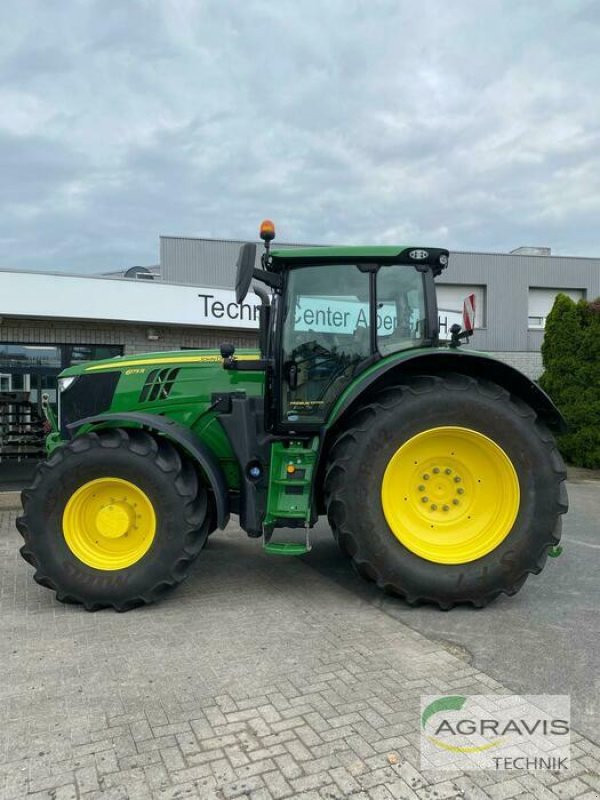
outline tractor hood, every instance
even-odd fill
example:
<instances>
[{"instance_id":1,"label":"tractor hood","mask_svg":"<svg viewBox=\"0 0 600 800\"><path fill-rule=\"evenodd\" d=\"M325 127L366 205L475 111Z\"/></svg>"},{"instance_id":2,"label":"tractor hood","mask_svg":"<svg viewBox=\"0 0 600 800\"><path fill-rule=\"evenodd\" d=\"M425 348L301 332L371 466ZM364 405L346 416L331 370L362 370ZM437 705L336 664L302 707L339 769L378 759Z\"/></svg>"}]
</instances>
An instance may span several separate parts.
<instances>
[{"instance_id":1,"label":"tractor hood","mask_svg":"<svg viewBox=\"0 0 600 800\"><path fill-rule=\"evenodd\" d=\"M189 427L212 407L214 393L243 391L251 395L261 395L263 391L264 371L245 372L223 369L221 352L216 350L189 350L141 354L79 364L62 371L58 381L58 418L53 428L64 439L69 437L68 426L80 420L107 413L136 412L166 415ZM259 354L253 349L237 351L234 358L242 360L256 360ZM48 447L57 443L53 440Z\"/></svg>"},{"instance_id":2,"label":"tractor hood","mask_svg":"<svg viewBox=\"0 0 600 800\"><path fill-rule=\"evenodd\" d=\"M141 371L148 367L158 368L172 366L194 365L198 366L207 365L214 365L223 361L219 350L213 349L200 349L198 350L180 350L167 352L147 353L136 355L121 356L109 359L90 362L86 362L69 367L62 372L59 377L79 376L88 374L103 373L109 371L125 371L129 374L135 374L136 369ZM242 349L236 350L235 358L242 360L251 360L261 358L258 350Z\"/></svg>"}]
</instances>

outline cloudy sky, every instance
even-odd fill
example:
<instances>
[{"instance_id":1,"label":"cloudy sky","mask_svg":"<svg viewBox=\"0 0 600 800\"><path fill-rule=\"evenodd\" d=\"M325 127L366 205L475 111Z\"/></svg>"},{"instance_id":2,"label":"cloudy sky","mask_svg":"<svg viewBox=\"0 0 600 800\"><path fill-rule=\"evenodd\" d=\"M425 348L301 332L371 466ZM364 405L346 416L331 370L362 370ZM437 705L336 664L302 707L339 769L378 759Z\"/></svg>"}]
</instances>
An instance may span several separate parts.
<instances>
[{"instance_id":1,"label":"cloudy sky","mask_svg":"<svg viewBox=\"0 0 600 800\"><path fill-rule=\"evenodd\" d=\"M0 266L89 272L158 262L158 234L254 239L260 218L273 217L281 241L356 243L409 243L503 252L520 245L550 245L555 253L600 256L600 3L596 0L235 0L1 0L0 15Z\"/></svg>"}]
</instances>

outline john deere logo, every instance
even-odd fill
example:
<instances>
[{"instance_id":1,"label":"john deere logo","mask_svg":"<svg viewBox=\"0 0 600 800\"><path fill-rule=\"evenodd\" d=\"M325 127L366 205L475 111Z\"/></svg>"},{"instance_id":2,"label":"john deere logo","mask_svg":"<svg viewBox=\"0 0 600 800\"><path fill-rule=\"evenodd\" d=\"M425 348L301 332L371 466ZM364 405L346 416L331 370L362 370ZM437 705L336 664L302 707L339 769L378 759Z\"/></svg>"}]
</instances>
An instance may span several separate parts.
<instances>
[{"instance_id":1,"label":"john deere logo","mask_svg":"<svg viewBox=\"0 0 600 800\"><path fill-rule=\"evenodd\" d=\"M409 257L415 260L423 260L427 258L429 254L428 251L421 249L417 249L409 252Z\"/></svg>"},{"instance_id":2,"label":"john deere logo","mask_svg":"<svg viewBox=\"0 0 600 800\"><path fill-rule=\"evenodd\" d=\"M461 711L466 703L466 696L444 696L430 703L423 711L421 717L421 726L428 740L437 747L453 752L471 753L484 751L501 745L503 741L499 738L478 745L472 744L464 745L454 744L441 736L454 737L459 740L463 737L473 736L477 731L477 720L461 719L453 722L448 719L448 712ZM431 719L431 725L426 725Z\"/></svg>"}]
</instances>

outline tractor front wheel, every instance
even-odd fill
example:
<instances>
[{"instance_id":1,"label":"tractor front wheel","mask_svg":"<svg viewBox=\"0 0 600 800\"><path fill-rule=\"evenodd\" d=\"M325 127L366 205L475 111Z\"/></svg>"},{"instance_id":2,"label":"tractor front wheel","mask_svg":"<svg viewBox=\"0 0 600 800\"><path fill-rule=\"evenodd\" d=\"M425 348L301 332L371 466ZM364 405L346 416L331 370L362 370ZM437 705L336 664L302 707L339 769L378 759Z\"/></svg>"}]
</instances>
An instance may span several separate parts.
<instances>
[{"instance_id":1,"label":"tractor front wheel","mask_svg":"<svg viewBox=\"0 0 600 800\"><path fill-rule=\"evenodd\" d=\"M211 522L209 499L192 463L184 459L172 444L164 438L155 438L142 430L105 429L78 436L70 443L55 450L46 462L39 466L32 487L22 493L24 513L16 522L25 542L20 554L35 568L34 578L38 583L55 591L58 601L83 604L88 611L108 607L121 611L153 602L185 578L190 564L205 544Z\"/></svg>"},{"instance_id":2,"label":"tractor front wheel","mask_svg":"<svg viewBox=\"0 0 600 800\"><path fill-rule=\"evenodd\" d=\"M530 407L496 384L460 375L414 377L398 386L382 391L354 415L331 449L325 484L327 512L335 536L342 550L352 558L359 572L383 588L404 596L410 604L426 600L446 609L463 602L482 607L501 593L516 594L530 573L540 573L550 548L560 540L561 515L567 511L564 466L552 436Z\"/></svg>"}]
</instances>

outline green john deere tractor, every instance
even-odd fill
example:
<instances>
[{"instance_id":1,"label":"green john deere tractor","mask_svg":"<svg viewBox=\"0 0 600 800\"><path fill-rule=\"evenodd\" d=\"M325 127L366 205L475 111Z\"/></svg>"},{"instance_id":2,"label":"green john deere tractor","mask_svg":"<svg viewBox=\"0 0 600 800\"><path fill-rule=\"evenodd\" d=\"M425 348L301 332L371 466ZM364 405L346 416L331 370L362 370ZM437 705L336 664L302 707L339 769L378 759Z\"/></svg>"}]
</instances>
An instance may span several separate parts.
<instances>
[{"instance_id":1,"label":"green john deere tractor","mask_svg":"<svg viewBox=\"0 0 600 800\"><path fill-rule=\"evenodd\" d=\"M551 431L562 430L563 419L546 394L531 380L502 361L459 347L471 332L454 325L451 342L439 342L435 279L448 265L448 251L429 247L329 247L270 250L275 228L268 221L260 228L266 249L257 262L257 244L243 244L237 264L236 301L243 304L252 282L260 302L260 352L238 352L225 343L220 350L145 354L77 365L61 373L58 420L48 411L54 429L47 438L48 459L39 466L32 487L23 492L24 512L17 523L25 541L20 553L35 569L35 581L55 591L60 601L82 603L88 611L111 606L120 612L155 601L183 579L212 531L226 526L232 512L250 537L261 537L266 552L294 556L310 550L309 530L322 514L327 516L337 542L361 574L414 603L428 601L446 609L464 602L481 608L501 593L516 594L530 573L539 573L560 537L561 517L567 510L564 467ZM303 528L302 543L285 541L288 528Z\"/></svg>"}]
</instances>

